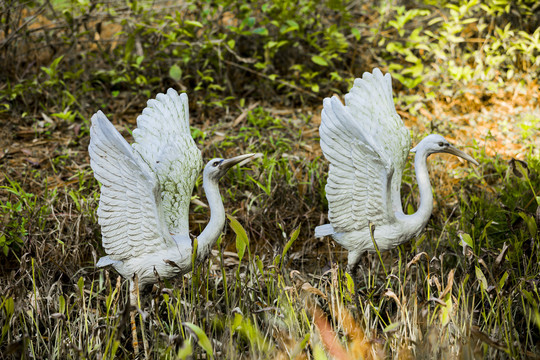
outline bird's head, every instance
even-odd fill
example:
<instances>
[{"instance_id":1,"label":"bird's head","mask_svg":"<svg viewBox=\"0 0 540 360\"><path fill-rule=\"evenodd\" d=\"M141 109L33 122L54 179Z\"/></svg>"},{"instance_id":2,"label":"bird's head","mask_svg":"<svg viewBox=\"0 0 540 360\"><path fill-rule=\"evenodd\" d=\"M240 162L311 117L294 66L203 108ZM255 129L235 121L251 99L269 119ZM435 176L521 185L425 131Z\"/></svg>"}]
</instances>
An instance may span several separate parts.
<instances>
[{"instance_id":1,"label":"bird's head","mask_svg":"<svg viewBox=\"0 0 540 360\"><path fill-rule=\"evenodd\" d=\"M462 158L476 165L480 165L477 161L469 155L462 151L458 149L448 142L445 138L440 135L436 134L432 134L427 136L418 143L417 146L412 149L411 148L411 152L416 153L424 152L427 156L434 153L448 153Z\"/></svg>"},{"instance_id":2,"label":"bird's head","mask_svg":"<svg viewBox=\"0 0 540 360\"><path fill-rule=\"evenodd\" d=\"M203 176L213 180L217 181L223 177L227 172L232 167L237 164L243 164L251 160L251 158L256 154L245 154L229 159L215 158L209 161L206 165L203 172Z\"/></svg>"}]
</instances>

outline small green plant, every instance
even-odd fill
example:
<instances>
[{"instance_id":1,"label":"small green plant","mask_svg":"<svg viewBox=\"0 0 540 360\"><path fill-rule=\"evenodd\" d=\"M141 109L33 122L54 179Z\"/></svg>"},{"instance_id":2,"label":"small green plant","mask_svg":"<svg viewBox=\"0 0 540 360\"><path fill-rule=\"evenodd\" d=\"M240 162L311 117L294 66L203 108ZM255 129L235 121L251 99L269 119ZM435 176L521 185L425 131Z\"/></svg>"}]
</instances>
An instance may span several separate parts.
<instances>
[{"instance_id":1,"label":"small green plant","mask_svg":"<svg viewBox=\"0 0 540 360\"><path fill-rule=\"evenodd\" d=\"M6 201L0 204L0 216L7 220L0 236L0 246L4 255L7 256L9 252L18 253L24 242L27 232L27 227L28 217L34 208L36 203L35 195L24 191L19 183L8 178L9 186L1 186L0 189L7 191L10 195Z\"/></svg>"}]
</instances>

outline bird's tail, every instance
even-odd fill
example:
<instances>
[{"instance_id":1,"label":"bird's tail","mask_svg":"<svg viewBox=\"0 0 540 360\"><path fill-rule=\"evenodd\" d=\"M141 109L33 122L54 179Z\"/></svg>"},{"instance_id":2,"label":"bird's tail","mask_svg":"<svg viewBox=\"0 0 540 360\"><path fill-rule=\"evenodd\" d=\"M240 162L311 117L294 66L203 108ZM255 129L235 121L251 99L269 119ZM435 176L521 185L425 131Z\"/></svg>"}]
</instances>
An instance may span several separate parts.
<instances>
[{"instance_id":1,"label":"bird's tail","mask_svg":"<svg viewBox=\"0 0 540 360\"><path fill-rule=\"evenodd\" d=\"M100 258L96 265L96 267L104 267L109 265L113 265L117 263L118 263L118 261L112 259L107 256L105 256Z\"/></svg>"},{"instance_id":2,"label":"bird's tail","mask_svg":"<svg viewBox=\"0 0 540 360\"><path fill-rule=\"evenodd\" d=\"M315 229L315 237L319 238L322 237L330 235L333 235L335 232L333 226L330 224L324 224L326 225L317 226Z\"/></svg>"}]
</instances>

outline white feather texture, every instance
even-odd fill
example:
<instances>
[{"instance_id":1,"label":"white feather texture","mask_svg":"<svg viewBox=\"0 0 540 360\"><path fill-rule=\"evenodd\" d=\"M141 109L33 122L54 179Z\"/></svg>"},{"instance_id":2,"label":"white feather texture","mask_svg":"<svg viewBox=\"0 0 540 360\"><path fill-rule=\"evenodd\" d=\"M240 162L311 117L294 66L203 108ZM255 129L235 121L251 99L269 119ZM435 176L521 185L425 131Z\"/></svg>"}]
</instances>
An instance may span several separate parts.
<instances>
[{"instance_id":1,"label":"white feather texture","mask_svg":"<svg viewBox=\"0 0 540 360\"><path fill-rule=\"evenodd\" d=\"M194 185L202 166L202 157L190 133L187 95L169 89L166 94L158 94L155 100L149 100L148 105L137 119L138 127L133 133L135 141L131 147L100 110L92 118L91 137L89 153L95 177L101 182L101 197L97 213L102 230L103 246L107 255L98 261L97 266L111 265L124 277L130 279L131 285L130 302L135 305L136 293L133 276L137 275L140 287L157 282L158 276L168 278L178 274L185 274L191 270L194 249L189 234L189 205ZM218 183L231 167L248 161L256 154L246 154L227 159L216 158L209 161L203 170L203 184L210 211L210 221L197 238L196 259L201 262L210 252L222 231L226 217Z\"/></svg>"},{"instance_id":2,"label":"white feather texture","mask_svg":"<svg viewBox=\"0 0 540 360\"><path fill-rule=\"evenodd\" d=\"M383 75L379 69L374 69L372 73L364 73L362 79L356 79L352 88L345 96L345 107L337 97L324 99L319 130L321 147L326 158L330 163L326 191L329 209L329 223L315 228L315 235L319 237L329 235L349 251L349 267L355 268L363 252L375 250L374 239L380 251L389 250L417 235L426 225L433 207L431 188L426 161L429 154L440 152L447 152L477 163L474 159L451 145L441 135L429 135L416 146L415 167L421 201L417 213L408 216L403 213L400 194L401 180L411 143L409 132L394 108L390 74ZM369 224L374 231L373 240Z\"/></svg>"},{"instance_id":3,"label":"white feather texture","mask_svg":"<svg viewBox=\"0 0 540 360\"><path fill-rule=\"evenodd\" d=\"M136 257L148 252L148 248L162 250L175 244L165 224L160 195L160 186L154 173L118 132L103 113L100 111L92 117L91 138L89 149L92 169L97 180L102 184L100 201L97 213L102 232L102 243L108 257L99 261L103 264L124 260L130 257Z\"/></svg>"},{"instance_id":4,"label":"white feather texture","mask_svg":"<svg viewBox=\"0 0 540 360\"><path fill-rule=\"evenodd\" d=\"M393 203L390 195L393 191L399 195L401 176L410 146L409 135L394 107L392 93L390 74L384 75L376 68L372 74L365 73L362 79L356 79L353 88L345 97L347 105L343 105L337 97L325 99L323 103L322 120L319 130L321 139L321 147L325 156L330 162L330 166L326 190L329 207L329 218L336 232L348 232L362 229L368 226L368 222L377 223L396 221L392 209L402 206L399 198Z\"/></svg>"},{"instance_id":5,"label":"white feather texture","mask_svg":"<svg viewBox=\"0 0 540 360\"><path fill-rule=\"evenodd\" d=\"M133 148L138 152L156 175L161 188L162 205L169 231L175 234L188 235L189 231L188 217L190 200L196 179L203 166L201 153L195 144L190 132L189 119L188 99L185 93L179 94L173 89L169 89L166 94L158 94L156 98L148 101L147 106L137 120L137 129L133 130L134 141Z\"/></svg>"},{"instance_id":6,"label":"white feather texture","mask_svg":"<svg viewBox=\"0 0 540 360\"><path fill-rule=\"evenodd\" d=\"M131 147L100 110L91 119L89 154L94 175L101 184L101 196L97 213L102 232L103 247L107 255L98 261L97 266L113 265L119 273L128 278L137 272L141 285L155 281L155 271L166 278L180 272L180 265L189 269L192 248L189 233L188 215L191 196L196 179L202 167L202 157L190 134L188 100L186 94L179 94L171 88L166 94L158 94L155 100L149 100L147 106L137 120L138 128L133 132L135 143ZM171 266L168 261L174 261L179 266Z\"/></svg>"}]
</instances>

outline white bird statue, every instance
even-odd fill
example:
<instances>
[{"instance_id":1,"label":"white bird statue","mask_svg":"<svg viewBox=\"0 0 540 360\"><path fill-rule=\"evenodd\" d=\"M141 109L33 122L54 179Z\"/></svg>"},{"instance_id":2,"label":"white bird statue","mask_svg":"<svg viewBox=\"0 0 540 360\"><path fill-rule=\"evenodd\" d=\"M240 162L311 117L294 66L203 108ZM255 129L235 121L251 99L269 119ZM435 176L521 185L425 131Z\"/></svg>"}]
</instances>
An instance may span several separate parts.
<instances>
[{"instance_id":1,"label":"white bird statue","mask_svg":"<svg viewBox=\"0 0 540 360\"><path fill-rule=\"evenodd\" d=\"M158 94L155 100L149 100L147 106L137 120L137 128L133 132L134 142L131 147L102 112L98 111L91 119L89 154L95 178L101 183L101 196L97 213L101 227L103 248L108 255L99 259L97 267L112 265L123 277L131 280L130 300L133 307L136 303L137 295L135 277L140 287L157 282L156 274L165 279L189 272L192 268L192 242L190 238L188 222L189 206L194 185L202 166L202 155L191 136L189 124L188 97L184 92L180 95L173 89L169 89L166 94ZM197 260L202 261L210 252L225 225L225 212L217 182L234 165L250 159L255 154L247 154L225 160L218 158L210 160L204 168L203 183L211 214L209 223L197 238Z\"/></svg>"},{"instance_id":2,"label":"white bird statue","mask_svg":"<svg viewBox=\"0 0 540 360\"><path fill-rule=\"evenodd\" d=\"M373 239L381 252L392 249L418 235L425 228L433 209L433 196L426 161L429 155L435 153L447 153L455 155L478 165L476 160L456 148L440 135L428 135L411 150L415 155L415 170L420 196L420 204L416 213L407 216L403 211L400 194L401 180L411 141L409 133L395 109L390 74L383 75L377 67L372 73L364 73L362 79L356 79L352 88L345 96L345 107L336 96L324 99L319 131L321 148L330 165L326 189L329 211L328 216L330 223L316 227L314 236L319 237L331 235L335 241L348 250L348 271L353 274L364 252L372 252L376 250Z\"/></svg>"}]
</instances>

